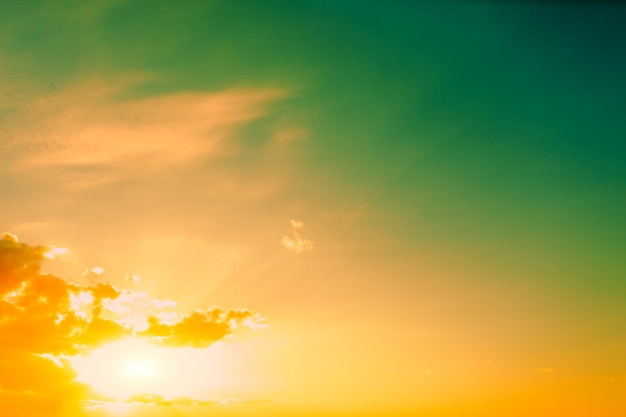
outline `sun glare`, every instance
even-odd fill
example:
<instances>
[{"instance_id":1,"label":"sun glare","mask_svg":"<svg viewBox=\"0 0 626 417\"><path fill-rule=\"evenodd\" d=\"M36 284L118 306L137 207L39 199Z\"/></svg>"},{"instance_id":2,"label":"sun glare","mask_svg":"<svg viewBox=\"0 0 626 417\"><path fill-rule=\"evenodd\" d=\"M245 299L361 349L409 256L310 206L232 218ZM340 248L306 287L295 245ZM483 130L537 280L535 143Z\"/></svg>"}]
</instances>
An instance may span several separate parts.
<instances>
[{"instance_id":1,"label":"sun glare","mask_svg":"<svg viewBox=\"0 0 626 417\"><path fill-rule=\"evenodd\" d=\"M125 363L124 370L128 377L135 380L140 380L138 381L149 379L155 375L155 364L148 360L143 359L139 358L134 358Z\"/></svg>"},{"instance_id":2,"label":"sun glare","mask_svg":"<svg viewBox=\"0 0 626 417\"><path fill-rule=\"evenodd\" d=\"M133 395L153 391L158 388L159 382L163 376L160 363L158 348L147 342L134 339L130 339L109 344L93 352L88 356L84 357L80 356L72 358L71 362L78 375L79 380L91 386L100 394L117 399L126 399Z\"/></svg>"},{"instance_id":3,"label":"sun glare","mask_svg":"<svg viewBox=\"0 0 626 417\"><path fill-rule=\"evenodd\" d=\"M131 338L108 344L92 352L87 356L78 356L70 358L70 362L77 373L79 381L87 384L100 394L113 399L124 401L137 395L152 394L168 399L176 397L192 397L202 399L208 391L219 386L219 382L216 378L217 364L211 348L201 349L160 347L144 340Z\"/></svg>"}]
</instances>

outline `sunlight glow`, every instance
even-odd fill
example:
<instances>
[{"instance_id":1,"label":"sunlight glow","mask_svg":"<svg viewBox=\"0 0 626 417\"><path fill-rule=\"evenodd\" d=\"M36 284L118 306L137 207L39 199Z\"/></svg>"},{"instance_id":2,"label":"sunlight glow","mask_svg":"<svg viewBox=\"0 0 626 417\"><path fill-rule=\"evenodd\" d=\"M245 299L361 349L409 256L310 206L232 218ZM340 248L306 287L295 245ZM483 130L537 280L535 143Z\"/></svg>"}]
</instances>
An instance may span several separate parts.
<instances>
[{"instance_id":1,"label":"sunlight glow","mask_svg":"<svg viewBox=\"0 0 626 417\"><path fill-rule=\"evenodd\" d=\"M219 367L214 354L213 346L206 349L176 348L159 346L144 340L131 338L108 344L86 356L77 356L69 358L71 364L78 375L78 380L89 385L100 394L116 400L127 400L136 395L150 394L159 395L166 399L177 397L190 397L201 399L206 396L207 390L219 387L220 382L215 376Z\"/></svg>"},{"instance_id":2,"label":"sunlight glow","mask_svg":"<svg viewBox=\"0 0 626 417\"><path fill-rule=\"evenodd\" d=\"M150 392L158 388L160 382L163 377L160 364L161 359L158 354L158 348L146 342L133 339L128 339L122 341L109 344L93 352L88 356L84 357L80 356L71 358L72 365L77 372L79 380L90 385L100 394L117 399L123 400L135 394Z\"/></svg>"},{"instance_id":3,"label":"sunlight glow","mask_svg":"<svg viewBox=\"0 0 626 417\"><path fill-rule=\"evenodd\" d=\"M141 381L149 378L155 375L156 369L155 365L152 361L140 358L132 358L125 364L124 369L128 377L132 379Z\"/></svg>"}]
</instances>

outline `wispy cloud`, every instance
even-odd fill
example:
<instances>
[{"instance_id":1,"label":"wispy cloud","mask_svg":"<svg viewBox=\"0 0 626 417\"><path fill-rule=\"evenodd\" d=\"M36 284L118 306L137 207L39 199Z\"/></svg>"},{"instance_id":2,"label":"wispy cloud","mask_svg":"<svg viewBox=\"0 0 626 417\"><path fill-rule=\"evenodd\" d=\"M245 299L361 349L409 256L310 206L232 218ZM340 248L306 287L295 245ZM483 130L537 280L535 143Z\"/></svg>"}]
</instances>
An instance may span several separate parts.
<instances>
[{"instance_id":1,"label":"wispy cloud","mask_svg":"<svg viewBox=\"0 0 626 417\"><path fill-rule=\"evenodd\" d=\"M137 76L104 82L98 79L91 79L64 89L58 92L24 100L15 95L13 99L0 104L11 113L4 121L3 148L13 156L13 168L19 171L44 170L64 174L69 185L88 186L161 171L200 162L233 151L223 142L240 126L267 113L272 103L285 95L279 89L263 88L255 89L232 88L217 92L181 92L141 98L124 97L131 87L143 79Z\"/></svg>"},{"instance_id":2,"label":"wispy cloud","mask_svg":"<svg viewBox=\"0 0 626 417\"><path fill-rule=\"evenodd\" d=\"M302 232L304 228L303 222L295 220L290 220L291 231L290 235L282 237L281 242L284 248L294 254L298 255L306 251L309 251L313 249L313 241L306 239L302 236Z\"/></svg>"}]
</instances>

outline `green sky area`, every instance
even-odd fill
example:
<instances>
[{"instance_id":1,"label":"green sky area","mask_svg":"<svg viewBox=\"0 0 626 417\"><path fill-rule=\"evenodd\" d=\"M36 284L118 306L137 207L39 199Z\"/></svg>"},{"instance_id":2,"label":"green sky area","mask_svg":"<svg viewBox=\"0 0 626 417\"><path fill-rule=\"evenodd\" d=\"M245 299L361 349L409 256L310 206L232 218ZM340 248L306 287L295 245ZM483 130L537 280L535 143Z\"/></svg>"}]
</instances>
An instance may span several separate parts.
<instances>
[{"instance_id":1,"label":"green sky area","mask_svg":"<svg viewBox=\"0 0 626 417\"><path fill-rule=\"evenodd\" d=\"M525 264L530 260L541 264L564 289L591 291L608 298L623 290L624 206L624 74L626 59L620 46L624 5L547 2L405 2L351 1L190 2L183 7L167 2L97 2L77 7L74 2L40 2L2 1L3 76L6 83L32 83L42 90L55 90L91 73L109 74L132 71L158 72L163 81L138 86L134 94L147 95L189 89L209 91L233 85L278 85L296 93L273 114L252 124L240 136L251 146L237 162L243 170L255 171L255 144L263 142L263 127L279 118L297 119L315 135L299 161L301 186L286 198L310 199L333 206L360 199L371 202L370 229L402 239L402 247L409 251L424 245L450 246L473 253L487 262Z\"/></svg>"},{"instance_id":2,"label":"green sky area","mask_svg":"<svg viewBox=\"0 0 626 417\"><path fill-rule=\"evenodd\" d=\"M288 174L290 186L271 196L244 202L210 202L177 186L176 180L157 176L146 181L133 179L80 194L72 206L45 206L64 192L32 175L22 176L0 167L0 228L11 231L16 224L60 220L64 229L50 229L50 236L27 230L19 236L70 245L92 228L106 242L89 252L94 263L104 263L94 254L115 243L132 245L119 236L121 228L138 235L170 213L177 213L167 226L195 236L212 234L212 225L198 205L212 204L211 213L228 213L236 231L254 229L257 219L287 230L287 218L302 218L324 262L303 261L302 279L326 283L333 267L363 275L332 283L341 292L359 280L396 298L399 310L421 316L466 308L472 310L459 320L461 336L472 329L484 336L497 328L495 345L553 353L564 344L588 343L580 358L593 354L600 374L626 372L626 363L618 358L626 349L626 261L626 120L626 25L626 5L617 2L328 0L216 1L96 1L92 2L0 0L0 111L0 125L20 109L20 98L54 93L95 75L105 80L121 74L149 74L151 78L134 85L118 97L120 102L184 91L214 92L230 88L278 88L287 92L265 115L245 124L232 139L240 152L197 168L233 174L244 183ZM289 154L267 156L267 145L275 127L300 127L307 137L292 142ZM465 295L472 299L453 306L433 306L426 300L411 308L411 298L434 292L438 301L449 289L454 304ZM0 130L0 163L8 167L17 152ZM280 315L296 304L266 305L259 301L253 308ZM319 288L315 300L301 299L301 305L324 301ZM282 267L253 273L261 277L282 271ZM244 302L255 304L253 294L240 294ZM100 228L101 223L119 224L119 230ZM109 256L123 265L127 257ZM201 173L186 173L200 182ZM104 215L90 215L96 206ZM162 214L150 214L156 204Z\"/></svg>"}]
</instances>

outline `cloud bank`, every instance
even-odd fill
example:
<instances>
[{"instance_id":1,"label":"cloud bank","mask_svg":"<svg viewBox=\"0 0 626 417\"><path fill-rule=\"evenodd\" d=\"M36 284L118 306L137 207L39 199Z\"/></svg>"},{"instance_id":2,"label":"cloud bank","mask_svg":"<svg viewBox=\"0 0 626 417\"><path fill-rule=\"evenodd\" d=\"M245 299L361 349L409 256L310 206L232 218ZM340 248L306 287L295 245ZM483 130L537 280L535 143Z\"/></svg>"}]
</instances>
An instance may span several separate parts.
<instances>
[{"instance_id":1,"label":"cloud bank","mask_svg":"<svg viewBox=\"0 0 626 417\"><path fill-rule=\"evenodd\" d=\"M241 325L253 328L265 326L265 321L258 313L245 309L226 310L216 307L180 315L173 310L177 305L176 301L151 299L146 292L120 288L104 282L75 283L68 280L41 272L41 264L55 248L47 246L33 246L20 242L15 235L5 232L0 240L0 395L15 398L30 398L23 393L51 400L55 405L84 394L86 387L76 382L76 375L66 358L73 355L84 354L106 343L128 338L139 338L162 346L205 348L230 334Z\"/></svg>"}]
</instances>

